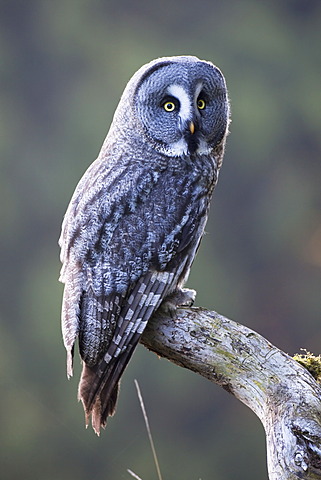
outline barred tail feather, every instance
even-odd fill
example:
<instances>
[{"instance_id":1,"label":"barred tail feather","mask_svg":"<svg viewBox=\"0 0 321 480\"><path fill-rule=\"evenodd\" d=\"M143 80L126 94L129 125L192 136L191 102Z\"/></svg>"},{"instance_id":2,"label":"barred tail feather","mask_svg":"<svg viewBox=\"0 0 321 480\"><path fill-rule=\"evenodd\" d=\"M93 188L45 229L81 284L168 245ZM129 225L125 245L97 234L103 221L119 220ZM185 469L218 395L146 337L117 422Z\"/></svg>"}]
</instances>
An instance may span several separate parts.
<instances>
[{"instance_id":1,"label":"barred tail feather","mask_svg":"<svg viewBox=\"0 0 321 480\"><path fill-rule=\"evenodd\" d=\"M78 399L82 401L85 414L86 427L88 427L91 418L92 426L96 434L99 435L101 426L105 427L107 421L102 422L102 406L103 390L102 390L108 381L108 371L106 380L104 377L99 377L95 367L90 367L83 362L83 369L78 390ZM108 399L106 399L106 417L111 416L115 413L119 387L117 382L110 394Z\"/></svg>"},{"instance_id":2,"label":"barred tail feather","mask_svg":"<svg viewBox=\"0 0 321 480\"><path fill-rule=\"evenodd\" d=\"M126 349L124 353L118 357L111 360L108 364L103 360L98 364L92 367L88 366L83 361L83 368L78 390L78 399L81 400L84 408L87 428L91 419L92 426L96 434L99 435L101 427L106 428L108 416L113 416L116 410L116 406L119 388L120 378L124 371L132 355L140 336L138 336L136 342Z\"/></svg>"},{"instance_id":3,"label":"barred tail feather","mask_svg":"<svg viewBox=\"0 0 321 480\"><path fill-rule=\"evenodd\" d=\"M152 271L139 279L130 293L127 302L117 300L117 309L122 308L117 314L117 322L112 338L103 358L93 365L86 361L86 357L82 353L83 363L83 369L78 391L78 398L82 401L85 411L87 427L91 416L92 427L99 436L100 427L106 427L108 416L112 416L115 412L119 381L153 312L159 307L166 294L167 287L172 284L174 273ZM107 305L111 304L114 312L117 295ZM111 310L108 310L108 315L111 315Z\"/></svg>"}]
</instances>

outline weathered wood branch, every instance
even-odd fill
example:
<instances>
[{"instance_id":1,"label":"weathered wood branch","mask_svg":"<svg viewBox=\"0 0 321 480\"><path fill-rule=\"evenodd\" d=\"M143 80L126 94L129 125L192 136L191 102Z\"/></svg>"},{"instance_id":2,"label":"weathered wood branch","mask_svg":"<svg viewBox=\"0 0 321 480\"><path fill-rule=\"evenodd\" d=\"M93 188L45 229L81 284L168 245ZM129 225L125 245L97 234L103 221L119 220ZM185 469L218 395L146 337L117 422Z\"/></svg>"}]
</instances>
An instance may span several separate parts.
<instances>
[{"instance_id":1,"label":"weathered wood branch","mask_svg":"<svg viewBox=\"0 0 321 480\"><path fill-rule=\"evenodd\" d=\"M308 371L289 356L274 346L257 333L212 311L208 311L201 308L178 309L177 320L165 317L160 313L149 322L141 341L147 348L177 364L198 373L221 386L249 407L260 419L265 429L267 444L267 461L270 480L321 479L321 388Z\"/></svg>"}]
</instances>

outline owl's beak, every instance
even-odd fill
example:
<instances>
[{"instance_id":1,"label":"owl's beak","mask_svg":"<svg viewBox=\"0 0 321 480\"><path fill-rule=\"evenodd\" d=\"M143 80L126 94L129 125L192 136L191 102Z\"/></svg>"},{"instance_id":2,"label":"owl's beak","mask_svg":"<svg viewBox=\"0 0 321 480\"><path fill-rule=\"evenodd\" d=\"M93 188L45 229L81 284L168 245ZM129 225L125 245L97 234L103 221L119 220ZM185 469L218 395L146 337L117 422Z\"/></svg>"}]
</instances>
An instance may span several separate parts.
<instances>
[{"instance_id":1,"label":"owl's beak","mask_svg":"<svg viewBox=\"0 0 321 480\"><path fill-rule=\"evenodd\" d=\"M192 120L189 124L189 130L191 134L194 134L195 130L195 125L193 121Z\"/></svg>"}]
</instances>

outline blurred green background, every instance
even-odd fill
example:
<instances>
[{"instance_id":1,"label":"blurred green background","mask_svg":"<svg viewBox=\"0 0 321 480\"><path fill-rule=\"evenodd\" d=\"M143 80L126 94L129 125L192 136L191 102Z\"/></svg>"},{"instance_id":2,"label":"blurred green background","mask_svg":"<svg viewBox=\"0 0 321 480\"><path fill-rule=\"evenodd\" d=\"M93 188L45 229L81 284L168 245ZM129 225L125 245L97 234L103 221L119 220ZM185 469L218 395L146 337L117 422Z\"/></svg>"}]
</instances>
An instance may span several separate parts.
<instances>
[{"instance_id":1,"label":"blurred green background","mask_svg":"<svg viewBox=\"0 0 321 480\"><path fill-rule=\"evenodd\" d=\"M49 480L130 479L127 467L146 480L157 478L133 381L137 377L144 396L164 479L200 480L267 479L264 430L252 412L217 386L146 351L140 345L123 379L118 411L100 438L85 430L82 408L75 399L80 368L78 360L74 379L68 382L65 373L65 353L60 334L60 310L62 287L57 281L60 267L57 241L63 214L79 178L98 153L125 83L142 64L163 55L193 54L216 63L225 74L230 93L233 119L226 153L207 228L207 232L188 284L198 291L197 304L211 308L258 331L291 355L303 347L317 354L321 353L321 160L321 53L321 2L317 0L224 1L212 0L168 0L158 1L112 0L0 1L0 63L1 75L0 144L1 304L0 343L1 479Z\"/></svg>"}]
</instances>

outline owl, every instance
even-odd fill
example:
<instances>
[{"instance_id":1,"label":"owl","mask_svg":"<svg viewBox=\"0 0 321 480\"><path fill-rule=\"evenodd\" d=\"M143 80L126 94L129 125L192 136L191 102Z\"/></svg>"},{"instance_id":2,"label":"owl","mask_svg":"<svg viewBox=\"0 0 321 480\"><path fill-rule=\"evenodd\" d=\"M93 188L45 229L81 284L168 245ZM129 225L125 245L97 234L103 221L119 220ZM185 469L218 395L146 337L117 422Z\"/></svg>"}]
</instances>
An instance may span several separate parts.
<instances>
[{"instance_id":1,"label":"owl","mask_svg":"<svg viewBox=\"0 0 321 480\"><path fill-rule=\"evenodd\" d=\"M97 435L115 410L120 379L150 318L160 307L174 315L176 307L190 305L195 295L194 291L183 288L204 232L211 198L222 162L229 121L229 103L225 80L220 70L211 63L192 56L177 56L157 59L141 67L128 82L115 113L111 126L98 157L87 170L76 188L64 217L60 239L62 268L60 280L65 284L62 309L62 332L67 355L67 375L72 377L74 348L77 339L83 368L77 393L84 406L87 426L90 420Z\"/></svg>"}]
</instances>

